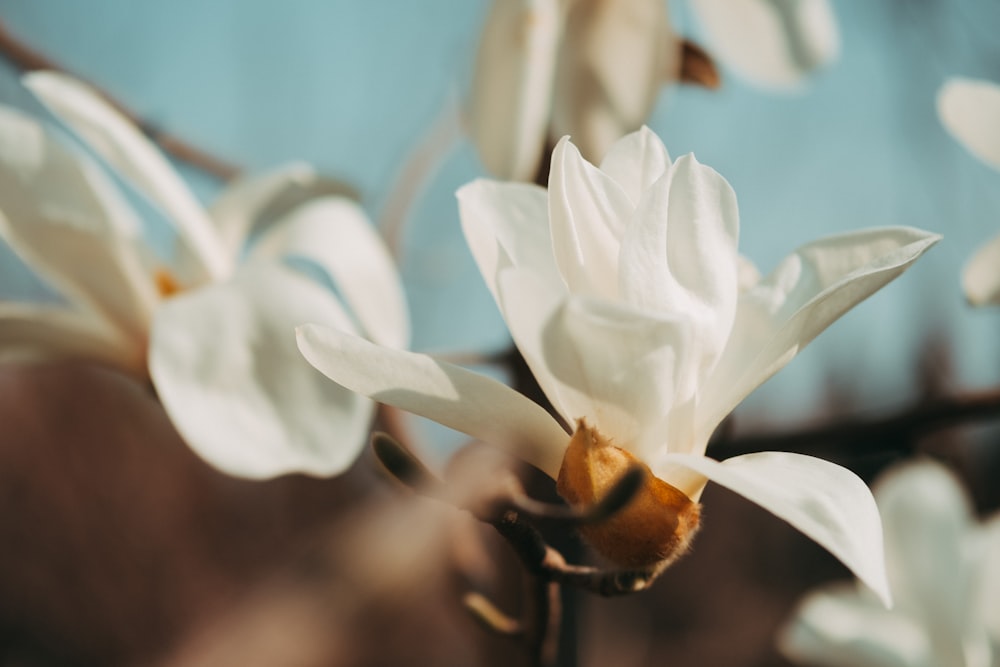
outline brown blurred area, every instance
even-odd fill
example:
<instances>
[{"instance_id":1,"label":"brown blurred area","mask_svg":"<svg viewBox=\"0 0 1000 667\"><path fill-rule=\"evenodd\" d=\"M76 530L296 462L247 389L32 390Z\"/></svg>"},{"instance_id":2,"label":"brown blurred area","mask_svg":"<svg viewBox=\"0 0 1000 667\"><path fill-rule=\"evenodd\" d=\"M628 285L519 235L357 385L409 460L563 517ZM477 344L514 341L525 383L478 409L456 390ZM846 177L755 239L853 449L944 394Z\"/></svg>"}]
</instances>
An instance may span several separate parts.
<instances>
[{"instance_id":1,"label":"brown blurred area","mask_svg":"<svg viewBox=\"0 0 1000 667\"><path fill-rule=\"evenodd\" d=\"M475 585L506 611L516 612L521 588L517 567L505 545L463 513L413 494L387 478L367 452L347 474L331 481L292 476L265 482L237 480L213 471L183 444L148 389L111 370L83 364L0 366L0 667L41 667L59 665L256 666L528 665L516 642L488 634L460 606L463 589ZM690 554L666 572L651 591L615 600L574 593L578 613L569 615L578 648L578 663L569 651L563 664L752 667L786 664L773 649L773 636L803 592L822 582L848 575L830 555L774 517L730 492L711 486L704 496L703 528ZM486 570L459 576L455 569L458 555L486 562Z\"/></svg>"}]
</instances>

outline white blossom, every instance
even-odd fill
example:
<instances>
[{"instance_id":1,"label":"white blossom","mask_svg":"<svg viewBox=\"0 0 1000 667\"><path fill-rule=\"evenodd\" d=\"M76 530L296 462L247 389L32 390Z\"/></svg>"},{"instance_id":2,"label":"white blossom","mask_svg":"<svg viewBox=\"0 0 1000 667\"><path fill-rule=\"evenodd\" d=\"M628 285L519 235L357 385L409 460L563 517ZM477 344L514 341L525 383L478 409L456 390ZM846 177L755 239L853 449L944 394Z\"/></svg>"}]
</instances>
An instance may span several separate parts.
<instances>
[{"instance_id":1,"label":"white blossom","mask_svg":"<svg viewBox=\"0 0 1000 667\"><path fill-rule=\"evenodd\" d=\"M162 257L144 233L142 220L97 160L41 121L10 107L0 105L0 235L37 273L60 291L65 304L0 302L0 360L82 358L112 364L150 382L176 428L194 450L224 472L247 477L267 477L291 471L332 474L346 469L366 442L373 404L328 382L300 358L295 345L294 326L311 319L394 347L407 344L408 324L400 283L388 254L359 206L344 197L323 194L322 181L310 167L295 165L232 185L210 212L205 211L158 150L96 92L62 74L35 73L24 82L52 112L168 217L174 226L176 250ZM342 299L301 270L312 265L338 285ZM243 254L248 237L257 223L267 223L258 240Z\"/></svg>"}]
</instances>

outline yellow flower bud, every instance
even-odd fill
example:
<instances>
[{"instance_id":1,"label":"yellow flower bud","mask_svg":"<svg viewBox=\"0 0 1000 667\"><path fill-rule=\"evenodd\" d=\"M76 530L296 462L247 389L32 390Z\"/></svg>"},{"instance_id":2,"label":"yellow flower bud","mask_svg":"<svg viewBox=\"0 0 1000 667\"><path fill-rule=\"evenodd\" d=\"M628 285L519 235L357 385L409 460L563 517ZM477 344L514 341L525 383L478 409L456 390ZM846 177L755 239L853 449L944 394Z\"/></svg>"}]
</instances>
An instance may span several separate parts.
<instances>
[{"instance_id":1,"label":"yellow flower bud","mask_svg":"<svg viewBox=\"0 0 1000 667\"><path fill-rule=\"evenodd\" d=\"M685 553L699 526L700 506L676 488L654 476L646 465L629 452L614 445L596 430L580 420L563 458L557 481L557 491L569 504L587 506L599 502L629 468L639 464L647 473L646 482L626 506L605 521L579 527L581 534L598 552L620 567L644 569L662 569Z\"/></svg>"}]
</instances>

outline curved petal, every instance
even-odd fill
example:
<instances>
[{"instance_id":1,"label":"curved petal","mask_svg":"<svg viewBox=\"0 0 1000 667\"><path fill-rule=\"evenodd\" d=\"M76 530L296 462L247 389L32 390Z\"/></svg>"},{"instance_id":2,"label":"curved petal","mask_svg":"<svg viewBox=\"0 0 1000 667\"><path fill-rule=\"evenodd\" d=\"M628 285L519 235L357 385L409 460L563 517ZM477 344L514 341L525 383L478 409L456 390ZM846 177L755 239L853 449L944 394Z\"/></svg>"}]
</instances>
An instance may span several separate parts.
<instances>
[{"instance_id":1,"label":"curved petal","mask_svg":"<svg viewBox=\"0 0 1000 667\"><path fill-rule=\"evenodd\" d=\"M366 337L389 347L406 347L409 340L409 321L402 284L388 249L360 206L344 197L322 197L301 205L269 229L251 249L251 260L300 257L313 262L324 270L336 286L360 324Z\"/></svg>"},{"instance_id":2,"label":"curved petal","mask_svg":"<svg viewBox=\"0 0 1000 667\"><path fill-rule=\"evenodd\" d=\"M670 473L673 466L685 467L746 498L784 520L833 554L889 606L891 599L883 550L883 535L878 509L870 491L861 479L845 468L821 459L793 453L765 452L735 457L722 462L699 456L682 454L665 454L653 466L653 472L672 485ZM678 488L694 499L700 495L701 488L683 487L683 480Z\"/></svg>"},{"instance_id":3,"label":"curved petal","mask_svg":"<svg viewBox=\"0 0 1000 667\"><path fill-rule=\"evenodd\" d=\"M0 302L0 362L21 361L39 361L53 359L85 359L110 364L141 376L146 374L145 346L124 338L117 331L98 319L85 313L63 307L28 303Z\"/></svg>"},{"instance_id":4,"label":"curved petal","mask_svg":"<svg viewBox=\"0 0 1000 667\"><path fill-rule=\"evenodd\" d=\"M924 628L915 620L893 610L888 610L871 596L861 594L854 586L840 584L813 593L803 600L789 623L779 636L779 648L787 656L798 662L824 667L939 667L942 663L935 662Z\"/></svg>"},{"instance_id":5,"label":"curved petal","mask_svg":"<svg viewBox=\"0 0 1000 667\"><path fill-rule=\"evenodd\" d=\"M217 230L220 242L229 256L235 259L239 257L252 231L278 220L298 206L312 199L325 196L343 196L357 200L357 193L348 186L335 180L321 177L311 165L301 162L293 162L260 174L242 175L229 184L209 207L209 214Z\"/></svg>"},{"instance_id":6,"label":"curved petal","mask_svg":"<svg viewBox=\"0 0 1000 667\"><path fill-rule=\"evenodd\" d=\"M928 462L900 466L882 477L874 489L874 494L882 516L886 543L887 569L896 604L901 609L922 620L927 635L941 664L965 665L964 648L982 637L974 637L977 630L971 616L976 611L972 602L979 586L978 574L965 538L972 530L971 506L957 479L943 466Z\"/></svg>"},{"instance_id":7,"label":"curved petal","mask_svg":"<svg viewBox=\"0 0 1000 667\"><path fill-rule=\"evenodd\" d=\"M980 531L981 542L980 565L981 570L977 604L977 612L995 645L1000 646L1000 597L996 593L1000 588L1000 515L995 514L985 522Z\"/></svg>"},{"instance_id":8,"label":"curved petal","mask_svg":"<svg viewBox=\"0 0 1000 667\"><path fill-rule=\"evenodd\" d=\"M707 36L712 52L741 76L756 84L771 87L787 87L799 84L814 71L831 63L839 55L840 41L836 20L828 0L692 0L691 4Z\"/></svg>"},{"instance_id":9,"label":"curved petal","mask_svg":"<svg viewBox=\"0 0 1000 667\"><path fill-rule=\"evenodd\" d=\"M88 142L95 151L129 179L170 217L183 242L182 248L187 254L179 257L178 268L185 280L200 282L221 277L231 272L234 258L226 255L207 215L197 200L161 152L127 119L89 86L65 74L48 71L37 71L24 76L24 84L48 106L51 111Z\"/></svg>"},{"instance_id":10,"label":"curved petal","mask_svg":"<svg viewBox=\"0 0 1000 667\"><path fill-rule=\"evenodd\" d=\"M766 278L740 296L736 319L726 349L703 389L697 417L698 429L705 441L721 420L754 389L789 362L809 342L846 312L901 274L940 239L939 235L905 227L888 227L829 237L804 246L788 257Z\"/></svg>"},{"instance_id":11,"label":"curved petal","mask_svg":"<svg viewBox=\"0 0 1000 667\"><path fill-rule=\"evenodd\" d=\"M477 58L469 114L470 132L484 164L492 174L505 180L530 181L534 179L542 154L549 117L557 47L561 30L560 0L494 0L481 37Z\"/></svg>"},{"instance_id":12,"label":"curved petal","mask_svg":"<svg viewBox=\"0 0 1000 667\"><path fill-rule=\"evenodd\" d=\"M376 400L433 420L474 437L507 449L553 477L557 476L569 435L541 407L500 382L422 354L379 346L336 329L310 324L297 328L299 349L309 362L336 383Z\"/></svg>"},{"instance_id":13,"label":"curved petal","mask_svg":"<svg viewBox=\"0 0 1000 667\"><path fill-rule=\"evenodd\" d=\"M549 218L556 263L571 292L599 296L612 299L617 298L618 255L621 238L635 208L628 196L617 182L582 158L578 149L570 142L568 137L563 137L554 149L549 182Z\"/></svg>"},{"instance_id":14,"label":"curved petal","mask_svg":"<svg viewBox=\"0 0 1000 667\"><path fill-rule=\"evenodd\" d=\"M1000 85L989 81L958 78L954 78L947 81L940 90L937 97L937 110L944 127L968 150L979 159L996 169L1000 169Z\"/></svg>"},{"instance_id":15,"label":"curved petal","mask_svg":"<svg viewBox=\"0 0 1000 667\"><path fill-rule=\"evenodd\" d=\"M686 384L678 389L680 401L693 397L698 381L713 367L725 348L736 312L739 283L738 235L739 219L735 194L724 178L712 169L698 163L691 154L677 160L667 173L646 191L622 242L620 262L619 289L623 300L643 310L686 319L692 328L692 344L697 346L684 353L689 369L685 371Z\"/></svg>"},{"instance_id":16,"label":"curved petal","mask_svg":"<svg viewBox=\"0 0 1000 667\"><path fill-rule=\"evenodd\" d=\"M143 263L136 219L106 178L84 157L65 147L32 118L7 107L0 106L0 236L34 269L70 299L99 313L134 338L145 338L150 314L157 298L152 273Z\"/></svg>"},{"instance_id":17,"label":"curved petal","mask_svg":"<svg viewBox=\"0 0 1000 667\"><path fill-rule=\"evenodd\" d=\"M624 190L634 206L638 205L643 193L666 173L671 165L671 160L663 143L653 131L644 125L640 129L624 136L612 145L600 164L600 170L616 181Z\"/></svg>"},{"instance_id":18,"label":"curved petal","mask_svg":"<svg viewBox=\"0 0 1000 667\"><path fill-rule=\"evenodd\" d=\"M530 184L506 183L480 179L461 187L456 193L463 232L481 273L495 299L499 303L496 280L499 271L510 266L530 268L555 288L563 284L556 266L548 220L548 198L545 189Z\"/></svg>"},{"instance_id":19,"label":"curved petal","mask_svg":"<svg viewBox=\"0 0 1000 667\"><path fill-rule=\"evenodd\" d=\"M618 446L624 447L644 459L664 445L667 418L674 403L681 363L679 358L688 347L689 329L684 321L653 318L621 304L570 296L547 322L542 333L544 358L549 372L561 383L560 394L569 405L571 424L583 417Z\"/></svg>"},{"instance_id":20,"label":"curved petal","mask_svg":"<svg viewBox=\"0 0 1000 667\"><path fill-rule=\"evenodd\" d=\"M325 476L345 471L366 443L374 404L329 382L299 356L293 327L309 319L337 327L352 328L350 320L331 293L283 266L259 264L242 269L229 281L185 293L166 302L156 313L150 343L149 362L151 377L164 408L187 443L208 462L227 473L247 478L265 478L296 471Z\"/></svg>"},{"instance_id":21,"label":"curved petal","mask_svg":"<svg viewBox=\"0 0 1000 667\"><path fill-rule=\"evenodd\" d=\"M553 105L553 136L571 135L585 157L592 161L600 160L615 141L646 123L656 100L661 83L678 78L680 67L681 46L669 23L666 4L660 0L576 0L570 4L563 42L560 49Z\"/></svg>"},{"instance_id":22,"label":"curved petal","mask_svg":"<svg viewBox=\"0 0 1000 667\"><path fill-rule=\"evenodd\" d=\"M1000 305L1000 236L991 240L976 252L964 267L962 275L963 289L967 298L971 304L976 306L989 305Z\"/></svg>"}]
</instances>

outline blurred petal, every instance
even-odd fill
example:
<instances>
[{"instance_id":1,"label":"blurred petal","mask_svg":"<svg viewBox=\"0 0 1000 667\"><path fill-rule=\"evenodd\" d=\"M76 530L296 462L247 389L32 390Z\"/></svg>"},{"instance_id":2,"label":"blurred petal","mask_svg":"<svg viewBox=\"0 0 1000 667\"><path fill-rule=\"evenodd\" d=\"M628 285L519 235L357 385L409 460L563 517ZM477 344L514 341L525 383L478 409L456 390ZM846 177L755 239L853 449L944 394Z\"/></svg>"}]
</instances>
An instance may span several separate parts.
<instances>
[{"instance_id":1,"label":"blurred petal","mask_svg":"<svg viewBox=\"0 0 1000 667\"><path fill-rule=\"evenodd\" d=\"M403 288L393 261L384 243L359 205L344 197L323 197L300 205L278 223L273 225L252 248L251 259L279 259L287 257L302 257L321 267L332 280L362 327L365 336L383 345L402 348L407 346L409 339L409 321Z\"/></svg>"},{"instance_id":2,"label":"blurred petal","mask_svg":"<svg viewBox=\"0 0 1000 667\"><path fill-rule=\"evenodd\" d=\"M679 401L694 395L697 383L717 361L728 341L737 305L739 263L737 251L739 219L735 195L726 180L712 169L698 163L691 154L677 160L667 173L645 192L632 224L627 229L621 248L619 289L624 300L643 310L685 318L692 328L692 347L685 356L692 369L683 374L689 381L680 391Z\"/></svg>"},{"instance_id":3,"label":"blurred petal","mask_svg":"<svg viewBox=\"0 0 1000 667\"><path fill-rule=\"evenodd\" d=\"M180 258L179 268L185 279L198 282L227 275L231 270L235 257L226 255L207 215L181 178L160 151L125 117L89 86L65 74L40 70L26 75L23 82L64 122L87 141L95 151L129 179L170 217L184 243L183 248L189 254Z\"/></svg>"},{"instance_id":4,"label":"blurred petal","mask_svg":"<svg viewBox=\"0 0 1000 667\"><path fill-rule=\"evenodd\" d=\"M53 359L85 359L109 364L143 376L146 372L145 347L124 338L115 330L97 318L65 307L26 303L0 302L0 362L19 361L41 361Z\"/></svg>"},{"instance_id":5,"label":"blurred petal","mask_svg":"<svg viewBox=\"0 0 1000 667\"><path fill-rule=\"evenodd\" d=\"M836 20L828 0L692 0L691 4L709 41L711 52L743 77L756 84L771 87L790 87L801 83L814 71L831 63L839 55L840 41Z\"/></svg>"},{"instance_id":6,"label":"blurred petal","mask_svg":"<svg viewBox=\"0 0 1000 667\"><path fill-rule=\"evenodd\" d=\"M665 173L672 163L662 140L644 124L640 129L625 136L612 145L600 164L600 170L616 181L624 190L634 206L638 204L642 194Z\"/></svg>"},{"instance_id":7,"label":"blurred petal","mask_svg":"<svg viewBox=\"0 0 1000 667\"><path fill-rule=\"evenodd\" d=\"M937 106L939 116L946 129L968 150L978 158L996 169L1000 169L1000 85L989 81L958 78L954 78L947 81L938 93Z\"/></svg>"},{"instance_id":8,"label":"blurred petal","mask_svg":"<svg viewBox=\"0 0 1000 667\"><path fill-rule=\"evenodd\" d=\"M347 186L332 179L323 178L307 163L293 162L261 174L245 175L234 180L222 191L209 208L209 214L215 224L220 241L229 257L238 258L253 230L260 227L265 227L281 218L295 208L311 199L324 196L343 196L351 198L356 194Z\"/></svg>"},{"instance_id":9,"label":"blurred petal","mask_svg":"<svg viewBox=\"0 0 1000 667\"><path fill-rule=\"evenodd\" d=\"M67 297L99 313L133 338L143 339L147 331L150 314L157 298L151 268L142 264L136 219L111 184L87 159L61 144L36 121L7 107L0 106L0 236L28 263Z\"/></svg>"},{"instance_id":10,"label":"blurred petal","mask_svg":"<svg viewBox=\"0 0 1000 667\"><path fill-rule=\"evenodd\" d=\"M735 457L722 462L699 456L682 454L666 454L653 464L653 472L672 485L669 468L676 465L686 467L735 492L776 515L828 550L844 564L888 606L891 600L884 556L882 526L874 498L862 480L846 468L818 458L793 453L763 452ZM677 487L690 497L698 498L701 489Z\"/></svg>"},{"instance_id":11,"label":"blurred petal","mask_svg":"<svg viewBox=\"0 0 1000 667\"><path fill-rule=\"evenodd\" d=\"M680 66L681 43L670 27L666 4L661 0L578 0L570 3L564 39L560 49L553 104L553 136L571 135L585 157L592 162L600 160L616 140L642 126L648 120L662 83L677 78Z\"/></svg>"},{"instance_id":12,"label":"blurred petal","mask_svg":"<svg viewBox=\"0 0 1000 667\"><path fill-rule=\"evenodd\" d=\"M373 410L372 403L328 381L299 356L293 327L307 319L338 327L352 328L350 320L330 292L282 266L258 264L241 269L231 281L188 292L165 302L156 314L150 342L150 373L161 402L181 435L200 456L228 474L251 478L265 478L296 471L325 476L346 470L366 443Z\"/></svg>"},{"instance_id":13,"label":"blurred petal","mask_svg":"<svg viewBox=\"0 0 1000 667\"><path fill-rule=\"evenodd\" d=\"M497 272L508 266L531 268L555 287L563 283L555 263L548 221L548 199L546 190L535 185L501 182L479 179L462 187L456 192L463 232L480 270L492 294L497 299Z\"/></svg>"},{"instance_id":14,"label":"blurred petal","mask_svg":"<svg viewBox=\"0 0 1000 667\"><path fill-rule=\"evenodd\" d=\"M474 437L505 448L553 477L557 475L569 436L542 408L514 390L497 381L421 354L379 346L336 329L309 324L297 328L299 348L306 359L334 382L376 400L433 420Z\"/></svg>"},{"instance_id":15,"label":"blurred petal","mask_svg":"<svg viewBox=\"0 0 1000 667\"><path fill-rule=\"evenodd\" d=\"M975 641L974 605L970 604L976 592L978 572L973 562L965 538L972 528L971 506L957 479L943 465L927 462L901 466L881 478L873 491L883 519L886 544L887 569L896 604L922 621L935 654L943 664L965 665L965 645Z\"/></svg>"},{"instance_id":16,"label":"blurred petal","mask_svg":"<svg viewBox=\"0 0 1000 667\"><path fill-rule=\"evenodd\" d=\"M766 278L740 296L737 314L727 348L700 395L702 399L697 420L698 428L705 440L726 415L753 390L786 364L816 336L854 306L897 277L940 239L939 235L905 227L889 227L833 236L805 245L788 257Z\"/></svg>"},{"instance_id":17,"label":"blurred petal","mask_svg":"<svg viewBox=\"0 0 1000 667\"><path fill-rule=\"evenodd\" d=\"M470 108L470 132L484 164L493 175L505 180L530 181L534 179L544 146L550 111L552 87L561 22L559 0L494 0L482 34L476 64Z\"/></svg>"},{"instance_id":18,"label":"blurred petal","mask_svg":"<svg viewBox=\"0 0 1000 667\"><path fill-rule=\"evenodd\" d=\"M617 295L618 255L621 236L635 208L620 185L607 175L582 158L578 149L564 136L553 151L549 185L549 217L556 262L566 283L572 292L615 299Z\"/></svg>"},{"instance_id":19,"label":"blurred petal","mask_svg":"<svg viewBox=\"0 0 1000 667\"><path fill-rule=\"evenodd\" d=\"M981 528L981 576L978 594L978 613L995 645L1000 646L1000 595L996 595L1000 588L1000 515L994 514Z\"/></svg>"},{"instance_id":20,"label":"blurred petal","mask_svg":"<svg viewBox=\"0 0 1000 667\"><path fill-rule=\"evenodd\" d=\"M779 647L784 654L797 662L824 667L941 667L933 658L924 629L915 621L893 610L888 610L873 597L861 594L854 586L840 584L812 594L803 601L789 624L779 636Z\"/></svg>"},{"instance_id":21,"label":"blurred petal","mask_svg":"<svg viewBox=\"0 0 1000 667\"><path fill-rule=\"evenodd\" d=\"M963 269L962 280L963 287L966 297L972 305L1000 305L1000 237L996 237L986 244L976 252Z\"/></svg>"}]
</instances>

